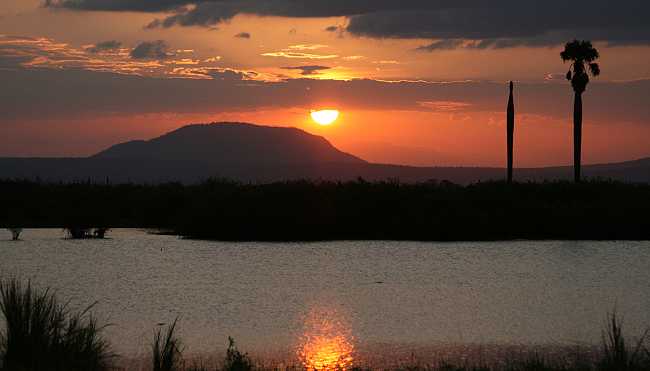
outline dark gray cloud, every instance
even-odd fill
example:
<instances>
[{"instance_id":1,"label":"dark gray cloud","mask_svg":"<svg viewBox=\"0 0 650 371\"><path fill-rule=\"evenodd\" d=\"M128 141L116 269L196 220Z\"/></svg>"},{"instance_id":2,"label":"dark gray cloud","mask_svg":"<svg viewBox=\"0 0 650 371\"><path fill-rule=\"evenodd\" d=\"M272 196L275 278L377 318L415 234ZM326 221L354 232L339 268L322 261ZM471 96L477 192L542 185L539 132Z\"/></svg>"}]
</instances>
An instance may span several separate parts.
<instances>
[{"instance_id":1,"label":"dark gray cloud","mask_svg":"<svg viewBox=\"0 0 650 371\"><path fill-rule=\"evenodd\" d=\"M175 14L162 19L156 19L145 27L150 29L159 27L168 28L176 25L183 26L195 26L212 27L218 24L231 19L240 12L236 6L237 2L232 3L228 2L214 1L216 2L201 2L197 3L195 8L178 8Z\"/></svg>"},{"instance_id":2,"label":"dark gray cloud","mask_svg":"<svg viewBox=\"0 0 650 371\"><path fill-rule=\"evenodd\" d=\"M153 12L174 10L191 5L213 4L217 6L212 10L222 10L229 7L239 13L296 17L320 17L343 16L366 13L381 10L395 10L405 7L430 7L431 0L413 0L402 2L395 0L315 0L307 1L285 0L44 0L45 7L53 7L83 10L124 11L138 11ZM454 3L450 0L439 0L434 3Z\"/></svg>"},{"instance_id":3,"label":"dark gray cloud","mask_svg":"<svg viewBox=\"0 0 650 371\"><path fill-rule=\"evenodd\" d=\"M157 41L144 42L140 43L130 52L130 56L135 59L165 59L174 55L169 50L169 48L166 42L162 40L155 40Z\"/></svg>"},{"instance_id":4,"label":"dark gray cloud","mask_svg":"<svg viewBox=\"0 0 650 371\"><path fill-rule=\"evenodd\" d=\"M91 53L98 53L108 51L113 51L117 50L122 46L121 42L115 40L111 40L109 41L99 42L93 46L85 49Z\"/></svg>"},{"instance_id":5,"label":"dark gray cloud","mask_svg":"<svg viewBox=\"0 0 650 371\"><path fill-rule=\"evenodd\" d=\"M650 11L650 2L646 0L577 0L572 1L560 0L532 1L510 0L326 0L303 1L287 0L46 0L46 6L83 10L142 11L153 12L170 11L176 14L152 22L149 27L194 26L212 27L241 13L273 16L304 17L346 16L350 19L345 31L353 35L377 38L422 38L438 40L457 39L487 41L486 43L474 45L477 49L522 46L542 46L555 45L571 38L580 38L608 42L614 45L627 45L650 44L650 22L645 21ZM434 43L421 50L439 50L450 45Z\"/></svg>"},{"instance_id":6,"label":"dark gray cloud","mask_svg":"<svg viewBox=\"0 0 650 371\"><path fill-rule=\"evenodd\" d=\"M283 68L283 69L288 70L297 70L301 71L301 75L305 76L314 75L318 74L321 71L331 69L331 67L315 65L304 65L306 66L284 67Z\"/></svg>"},{"instance_id":7,"label":"dark gray cloud","mask_svg":"<svg viewBox=\"0 0 650 371\"><path fill-rule=\"evenodd\" d=\"M195 114L267 108L312 107L326 101L337 103L343 109L434 111L459 113L479 111L504 113L507 96L507 83L471 81L448 83L412 82L387 82L363 79L347 81L305 79L289 79L277 82L249 81L250 74L232 70L208 70L212 79L205 80L147 77L72 69L17 68L0 72L0 121L49 118L56 119L95 117L117 113L121 115L159 113L190 113ZM584 98L586 121L614 125L619 122L630 122L650 126L650 107L647 96L650 89L650 79L630 82L592 82ZM573 93L569 82L516 83L517 114L533 114L565 119L569 126L573 105Z\"/></svg>"},{"instance_id":8,"label":"dark gray cloud","mask_svg":"<svg viewBox=\"0 0 650 371\"><path fill-rule=\"evenodd\" d=\"M147 12L168 11L190 4L190 1L180 0L44 0L42 4L46 7L74 9L79 10L116 11L138 11Z\"/></svg>"},{"instance_id":9,"label":"dark gray cloud","mask_svg":"<svg viewBox=\"0 0 650 371\"><path fill-rule=\"evenodd\" d=\"M423 50L437 50L461 47L480 49L525 46L537 47L557 45L569 39L578 38L620 44L648 44L650 40L650 26L644 19L650 10L650 2L631 0L614 3L606 0L582 1L524 1L512 2L503 0L487 2L480 6L450 8L446 9L385 11L359 15L351 17L347 28L348 32L356 35L380 38L425 38L437 40L421 49ZM477 43L462 44L459 40L480 41Z\"/></svg>"},{"instance_id":10,"label":"dark gray cloud","mask_svg":"<svg viewBox=\"0 0 650 371\"><path fill-rule=\"evenodd\" d=\"M247 32L241 32L233 36L236 38L250 39L251 38L251 34Z\"/></svg>"},{"instance_id":11,"label":"dark gray cloud","mask_svg":"<svg viewBox=\"0 0 650 371\"><path fill-rule=\"evenodd\" d=\"M421 46L416 49L419 51L426 51L430 52L440 50L451 50L456 49L462 46L464 42L463 40L455 39L444 39L446 40L441 40L433 42L429 44Z\"/></svg>"}]
</instances>

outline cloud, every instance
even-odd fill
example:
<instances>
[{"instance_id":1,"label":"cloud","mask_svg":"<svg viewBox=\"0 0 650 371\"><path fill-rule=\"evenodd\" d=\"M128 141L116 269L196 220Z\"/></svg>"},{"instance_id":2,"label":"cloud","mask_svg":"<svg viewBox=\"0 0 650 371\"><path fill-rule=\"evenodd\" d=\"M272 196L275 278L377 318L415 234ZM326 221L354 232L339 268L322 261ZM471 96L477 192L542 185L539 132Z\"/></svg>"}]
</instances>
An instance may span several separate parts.
<instances>
[{"instance_id":1,"label":"cloud","mask_svg":"<svg viewBox=\"0 0 650 371\"><path fill-rule=\"evenodd\" d=\"M95 71L108 71L118 73L137 74L144 70L153 70L162 66L154 61L137 61L131 60L126 52L97 54L87 49L75 48L65 43L58 42L48 38L37 38L0 36L0 60L5 68L14 69L22 68L37 69L83 69Z\"/></svg>"},{"instance_id":2,"label":"cloud","mask_svg":"<svg viewBox=\"0 0 650 371\"><path fill-rule=\"evenodd\" d=\"M286 67L282 67L282 69L289 70L297 70L301 71L301 75L305 76L314 75L318 74L321 71L331 69L331 67L315 65L304 65L306 66Z\"/></svg>"},{"instance_id":3,"label":"cloud","mask_svg":"<svg viewBox=\"0 0 650 371\"><path fill-rule=\"evenodd\" d=\"M472 104L464 102L444 101L427 101L425 102L416 102L421 106L435 111L450 112L454 112L458 111L467 110Z\"/></svg>"},{"instance_id":4,"label":"cloud","mask_svg":"<svg viewBox=\"0 0 650 371\"><path fill-rule=\"evenodd\" d=\"M45 6L84 10L133 11L150 12L171 12L175 14L153 21L149 27L194 26L212 27L233 18L236 14L251 14L263 16L304 17L348 17L347 26L331 26L326 29L333 32L343 29L350 34L375 38L405 38L443 40L488 40L482 44L476 44L474 48L508 48L520 46L534 47L556 45L573 38L590 39L619 46L632 45L650 45L650 23L645 19L650 12L650 2L643 0L620 0L613 4L611 0L557 0L535 1L507 0L443 0L439 1L423 0L400 1L396 0L318 0L299 2L290 0L46 0ZM455 45L435 41L428 50L445 50ZM455 42L457 48L465 45Z\"/></svg>"},{"instance_id":5,"label":"cloud","mask_svg":"<svg viewBox=\"0 0 650 371\"><path fill-rule=\"evenodd\" d=\"M293 50L316 50L326 48L328 47L328 45L318 44L298 44L296 45L291 45L286 49Z\"/></svg>"},{"instance_id":6,"label":"cloud","mask_svg":"<svg viewBox=\"0 0 650 371\"><path fill-rule=\"evenodd\" d=\"M241 32L233 36L236 38L250 39L251 38L251 34L247 32Z\"/></svg>"},{"instance_id":7,"label":"cloud","mask_svg":"<svg viewBox=\"0 0 650 371\"><path fill-rule=\"evenodd\" d=\"M452 82L402 81L380 81L368 79L356 79L345 81L326 79L319 80L306 78L294 79L252 71L221 67L191 58L170 57L164 61L132 59L127 52L96 54L47 38L13 37L0 36L0 125L7 119L54 117L62 118L113 114L180 113L199 113L253 109L268 107L311 107L323 101L332 101L347 109L431 111L454 112L494 112L504 114L507 91L507 82L470 81ZM613 125L629 122L641 125L650 125L650 107L647 96L650 86L650 80L611 82L595 80L589 87L585 97L585 122ZM559 74L554 74L550 83L541 76L538 82L516 83L517 114L531 114L563 119L570 123L573 104L573 93L569 83ZM291 70L308 73L323 71L326 66L306 63L291 66Z\"/></svg>"},{"instance_id":8,"label":"cloud","mask_svg":"<svg viewBox=\"0 0 650 371\"><path fill-rule=\"evenodd\" d=\"M271 57L280 57L292 59L311 59L316 60L327 59L331 59L338 58L338 55L324 55L307 53L286 51L281 51L277 52L270 52L261 54L262 56Z\"/></svg>"},{"instance_id":9,"label":"cloud","mask_svg":"<svg viewBox=\"0 0 650 371\"><path fill-rule=\"evenodd\" d=\"M458 48L463 45L463 41L455 39L448 39L444 40L439 40L423 46L421 46L416 49L418 51L424 51L431 52L441 50L453 50Z\"/></svg>"},{"instance_id":10,"label":"cloud","mask_svg":"<svg viewBox=\"0 0 650 371\"><path fill-rule=\"evenodd\" d=\"M93 46L86 48L87 51L95 54L108 51L114 51L119 50L122 44L118 41L114 40L110 40L110 41L99 42Z\"/></svg>"},{"instance_id":11,"label":"cloud","mask_svg":"<svg viewBox=\"0 0 650 371\"><path fill-rule=\"evenodd\" d=\"M200 65L163 65L164 73L152 75L144 74L149 69L141 65L141 73L109 73L107 69L57 68L62 64L58 63L49 68L38 68L33 65L0 70L0 124L12 120L52 118L59 119L103 116L118 113L122 115L158 113L196 114L268 108L312 107L324 101L335 103L343 109L375 110L386 111L394 110L459 113L468 112L488 112L505 116L505 106L507 99L507 83L480 81L442 82L410 81L380 81L367 79L341 80L298 78L272 81L259 72ZM650 79L626 82L594 82L589 86L585 100L585 122L611 125L612 129L619 123L634 123L640 125L650 125L650 107L647 103L647 93L650 89ZM532 114L564 120L570 125L573 106L573 92L568 82L549 83L541 79L537 83L516 83L517 114ZM17 53L4 53L0 46L0 65ZM127 57L121 66L136 67L136 63L154 63L134 61Z\"/></svg>"},{"instance_id":12,"label":"cloud","mask_svg":"<svg viewBox=\"0 0 650 371\"><path fill-rule=\"evenodd\" d=\"M352 16L347 27L347 32L360 36L379 38L422 38L438 40L420 50L446 50L465 47L470 49L509 48L522 46L539 47L558 45L572 38L582 38L611 43L645 44L650 44L650 26L642 20L650 10L650 3L638 0L621 1L614 5L609 0L577 1L552 0L544 1L528 1L501 0L488 2L469 1L447 2L439 2L416 9L407 7L398 11L381 11ZM466 44L462 40L479 42Z\"/></svg>"},{"instance_id":13,"label":"cloud","mask_svg":"<svg viewBox=\"0 0 650 371\"><path fill-rule=\"evenodd\" d=\"M166 42L162 40L157 40L148 42L146 41L139 44L130 52L130 56L134 59L166 59L174 55L174 54L169 51L169 48Z\"/></svg>"},{"instance_id":14,"label":"cloud","mask_svg":"<svg viewBox=\"0 0 650 371\"><path fill-rule=\"evenodd\" d=\"M229 20L239 13L236 1L227 3L222 1L208 2L198 2L194 7L189 7L190 3L183 1L179 1L177 7L173 10L177 13L162 19L157 19L148 24L145 28L168 28L176 25L181 26L193 26L212 27ZM171 0L170 3L175 1Z\"/></svg>"},{"instance_id":15,"label":"cloud","mask_svg":"<svg viewBox=\"0 0 650 371\"><path fill-rule=\"evenodd\" d=\"M156 59L133 59L127 48L120 48L119 52L103 53L95 53L91 51L92 47L88 47L81 49L46 38L9 37L0 35L0 68L11 70L25 69L34 70L38 69L65 70L80 70L115 73L125 75L135 75L143 77L202 79L212 79L218 76L214 71L224 74L229 74L233 71L237 71L244 80L258 79L267 81L280 80L279 76L259 73L252 71L241 71L214 66L222 57L216 56L200 60L186 57L182 58L173 56L167 51L168 58L163 61ZM175 54L191 53L191 50L177 50Z\"/></svg>"}]
</instances>

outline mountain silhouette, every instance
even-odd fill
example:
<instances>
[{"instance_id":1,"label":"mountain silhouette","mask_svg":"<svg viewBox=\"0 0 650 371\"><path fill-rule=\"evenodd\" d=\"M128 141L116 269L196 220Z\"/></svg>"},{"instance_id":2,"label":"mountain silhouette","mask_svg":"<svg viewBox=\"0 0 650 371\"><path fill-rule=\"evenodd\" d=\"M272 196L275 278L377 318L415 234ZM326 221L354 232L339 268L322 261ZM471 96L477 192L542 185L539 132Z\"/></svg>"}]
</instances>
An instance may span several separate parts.
<instances>
[{"instance_id":1,"label":"mountain silhouette","mask_svg":"<svg viewBox=\"0 0 650 371\"><path fill-rule=\"evenodd\" d=\"M501 180L505 178L505 168L467 167L420 167L370 163L339 150L322 137L313 135L298 129L261 126L243 123L215 123L186 126L148 141L138 140L118 144L87 158L0 158L0 178L29 179L40 179L50 181L86 181L120 183L128 182L151 183L175 181L190 183L201 181L207 178L226 178L246 182L266 182L301 179L346 181L361 178L372 181L377 180L398 179L403 182L417 182L433 180L443 180L464 184L487 180ZM650 182L650 158L611 164L587 165L583 167L583 176L605 178L631 182ZM572 179L573 170L571 166L541 168L517 168L515 181L567 180Z\"/></svg>"},{"instance_id":2,"label":"mountain silhouette","mask_svg":"<svg viewBox=\"0 0 650 371\"><path fill-rule=\"evenodd\" d=\"M148 141L132 141L116 145L91 157L97 159L148 159L160 161L191 161L208 162L214 164L246 166L315 164L326 163L361 164L366 161L340 151L330 144L326 139L295 128L268 127L242 123L216 123L189 125Z\"/></svg>"}]
</instances>

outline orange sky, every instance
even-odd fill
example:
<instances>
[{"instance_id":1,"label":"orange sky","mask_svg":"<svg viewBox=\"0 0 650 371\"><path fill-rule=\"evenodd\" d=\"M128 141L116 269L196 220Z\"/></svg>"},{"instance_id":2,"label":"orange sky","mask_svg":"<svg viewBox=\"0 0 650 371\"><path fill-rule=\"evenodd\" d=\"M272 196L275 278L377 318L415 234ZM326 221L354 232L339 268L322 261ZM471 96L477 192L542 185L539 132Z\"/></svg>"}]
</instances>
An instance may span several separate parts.
<instances>
[{"instance_id":1,"label":"orange sky","mask_svg":"<svg viewBox=\"0 0 650 371\"><path fill-rule=\"evenodd\" d=\"M461 49L422 52L415 49L432 42L422 38L365 38L344 31L348 17L295 18L241 14L213 27L178 27L146 29L142 26L171 13L141 12L93 12L43 8L39 0L7 0L0 4L0 73L9 77L19 71L29 77L0 87L5 113L0 115L0 156L80 156L92 154L117 142L153 137L188 123L234 120L281 126L295 126L328 139L339 148L374 162L420 165L461 165L504 166L506 82L511 79L525 85L517 92L516 166L541 166L571 163L571 87L560 78L567 68L559 58L560 45L473 50ZM617 161L650 156L649 94L650 50L646 44L617 45L600 42L602 77L590 85L585 96L584 157L586 163ZM153 102L138 104L152 94L135 77L151 80L172 79L167 94ZM309 110L323 107L341 110L341 118L331 126L318 126L309 117ZM158 57L138 59L133 54L138 44L162 40L165 48ZM116 73L113 84L119 97L101 96L105 75ZM115 40L120 47L93 52L98 43ZM466 81L464 86L446 89L442 82ZM194 86L198 86L196 98L181 97ZM376 88L356 79L384 82ZM299 79L325 80L319 85L311 85ZM68 77L70 71L87 71L83 76ZM351 80L351 84L331 84L330 80ZM340 32L324 31L329 26L340 26ZM213 87L197 80L214 80ZM250 38L233 37L246 32Z\"/></svg>"}]
</instances>

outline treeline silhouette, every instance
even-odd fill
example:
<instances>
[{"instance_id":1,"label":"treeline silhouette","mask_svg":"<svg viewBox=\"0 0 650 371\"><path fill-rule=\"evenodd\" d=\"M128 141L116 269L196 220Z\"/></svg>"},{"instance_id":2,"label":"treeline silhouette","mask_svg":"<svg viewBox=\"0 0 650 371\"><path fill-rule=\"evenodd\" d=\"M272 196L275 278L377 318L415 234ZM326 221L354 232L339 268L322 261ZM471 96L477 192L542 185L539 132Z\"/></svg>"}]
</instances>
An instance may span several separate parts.
<instances>
[{"instance_id":1,"label":"treeline silhouette","mask_svg":"<svg viewBox=\"0 0 650 371\"><path fill-rule=\"evenodd\" d=\"M227 240L258 240L277 241L362 239L401 240L489 240L512 239L650 239L650 185L621 183L609 181L526 183L489 182L463 186L445 182L402 184L397 181L369 182L360 179L354 182L321 182L301 181L266 184L242 184L225 180L209 180L197 185L184 185L173 183L157 185L72 183L68 184L5 180L0 182L0 225L7 227L49 227L106 228L127 227L154 228L192 238Z\"/></svg>"}]
</instances>

